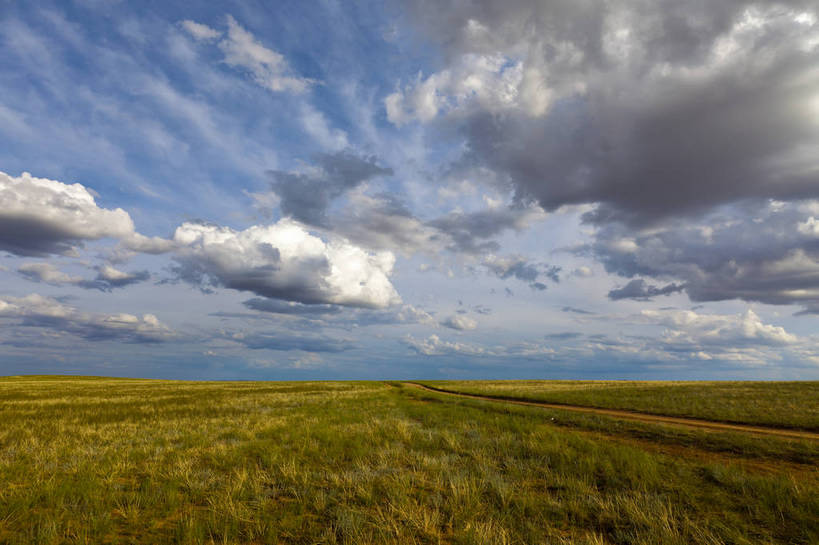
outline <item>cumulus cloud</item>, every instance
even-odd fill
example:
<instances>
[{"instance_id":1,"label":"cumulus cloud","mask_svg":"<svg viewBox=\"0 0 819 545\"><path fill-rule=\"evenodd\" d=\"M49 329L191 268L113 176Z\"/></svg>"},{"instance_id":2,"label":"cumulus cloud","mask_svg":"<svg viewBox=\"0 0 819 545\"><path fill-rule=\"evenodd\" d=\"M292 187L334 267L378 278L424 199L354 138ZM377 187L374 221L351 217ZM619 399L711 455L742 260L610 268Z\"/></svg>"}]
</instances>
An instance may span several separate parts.
<instances>
[{"instance_id":1,"label":"cumulus cloud","mask_svg":"<svg viewBox=\"0 0 819 545\"><path fill-rule=\"evenodd\" d=\"M388 249L407 255L422 253L438 258L443 252L464 255L475 261L485 254L500 251L502 246L494 239L509 231L521 232L546 216L540 207L517 204L491 206L471 212L455 211L427 220L417 217L405 202L392 194L369 195L357 188L348 194L348 205L333 216L328 223L333 230L366 247Z\"/></svg>"},{"instance_id":2,"label":"cumulus cloud","mask_svg":"<svg viewBox=\"0 0 819 545\"><path fill-rule=\"evenodd\" d=\"M692 219L668 221L662 226L637 230L615 223L598 230L595 242L581 251L591 253L603 263L607 271L629 278L638 276L662 279L677 278L683 285L672 284L673 288L683 288L693 301L711 301L738 299L774 304L798 304L810 312L819 307L819 245L814 235L798 227L809 222L814 205L810 203L782 203L773 201L756 206L723 207L697 220Z\"/></svg>"},{"instance_id":3,"label":"cumulus cloud","mask_svg":"<svg viewBox=\"0 0 819 545\"><path fill-rule=\"evenodd\" d=\"M611 300L629 299L645 301L657 296L668 295L681 292L684 288L684 286L672 283L662 287L659 287L648 284L644 279L640 278L632 280L622 287L609 291L608 296Z\"/></svg>"},{"instance_id":4,"label":"cumulus cloud","mask_svg":"<svg viewBox=\"0 0 819 545\"><path fill-rule=\"evenodd\" d=\"M659 310L644 310L640 315L651 323L667 326L662 335L662 339L666 344L706 347L725 347L732 348L752 345L781 346L796 344L799 339L781 327L763 323L757 314L748 308L744 313L736 315L700 314L693 311Z\"/></svg>"},{"instance_id":5,"label":"cumulus cloud","mask_svg":"<svg viewBox=\"0 0 819 545\"><path fill-rule=\"evenodd\" d=\"M360 309L356 309L348 312L347 316L339 316L334 318L332 324L336 326L352 326L356 327L365 326L391 325L396 324L410 325L419 324L430 326L436 325L436 321L432 314L424 310L413 305L405 304L394 308L382 310Z\"/></svg>"},{"instance_id":6,"label":"cumulus cloud","mask_svg":"<svg viewBox=\"0 0 819 545\"><path fill-rule=\"evenodd\" d=\"M819 197L819 124L815 115L819 85L814 59L819 48L819 13L814 2L775 4L750 0L723 4L662 1L649 6L626 3L595 4L515 0L500 5L489 1L439 3L434 10L422 0L408 3L408 13L423 34L444 49L447 64L439 71L397 88L385 105L388 117L398 125L414 120L426 122L447 114L449 125L458 128L464 152L456 163L491 173L493 179L510 184L522 202L533 198L547 212L574 203L594 206L583 218L596 226L594 252L610 270L633 280L611 294L612 298L649 297L682 287L696 301L738 298L778 304L799 303L809 312L819 308L815 268L818 212L791 215L787 227L770 212L755 210L771 200L794 207ZM535 108L525 102L523 89L527 73L539 99ZM637 275L673 283L660 286L641 285Z\"/></svg>"},{"instance_id":7,"label":"cumulus cloud","mask_svg":"<svg viewBox=\"0 0 819 545\"><path fill-rule=\"evenodd\" d=\"M446 341L434 334L424 339L416 339L411 336L405 337L404 343L417 353L426 356L457 355L464 355L475 356L484 354L486 351L484 348L465 343Z\"/></svg>"},{"instance_id":8,"label":"cumulus cloud","mask_svg":"<svg viewBox=\"0 0 819 545\"><path fill-rule=\"evenodd\" d=\"M52 298L33 294L23 297L0 296L0 319L12 320L22 326L46 328L59 332L66 332L91 341L100 341L113 340L129 343L154 343L166 341L176 337L175 333L159 321L157 317L151 314L146 314L140 317L129 314L109 314L87 313L66 305Z\"/></svg>"},{"instance_id":9,"label":"cumulus cloud","mask_svg":"<svg viewBox=\"0 0 819 545\"><path fill-rule=\"evenodd\" d=\"M309 173L296 173L277 171L269 172L273 179L272 189L280 199L279 205L283 214L307 224L321 226L327 224L326 212L332 201L350 190L375 177L390 175L394 172L390 169L378 166L374 157L360 157L348 152L340 152L332 154L317 154L315 167Z\"/></svg>"},{"instance_id":10,"label":"cumulus cloud","mask_svg":"<svg viewBox=\"0 0 819 545\"><path fill-rule=\"evenodd\" d=\"M80 184L65 184L58 181L34 177L26 172L16 178L0 171L0 249L20 256L42 256L50 254L71 254L85 241L107 238L128 239L134 235L134 225L128 213L119 208L111 210L98 207L92 193Z\"/></svg>"},{"instance_id":11,"label":"cumulus cloud","mask_svg":"<svg viewBox=\"0 0 819 545\"><path fill-rule=\"evenodd\" d=\"M333 229L354 241L371 248L386 249L410 255L420 252L436 253L446 248L448 238L438 229L427 224L412 213L404 202L393 195L384 194L368 195L360 191L354 191L349 194L349 205L339 212L332 220Z\"/></svg>"},{"instance_id":12,"label":"cumulus cloud","mask_svg":"<svg viewBox=\"0 0 819 545\"><path fill-rule=\"evenodd\" d=\"M102 265L96 268L97 276L91 280L80 276L72 276L63 272L53 265L46 262L38 262L36 263L25 263L17 269L20 274L31 281L40 282L56 285L72 285L88 289L97 289L101 291L110 291L114 288L123 287L150 279L149 271L124 272L107 265Z\"/></svg>"},{"instance_id":13,"label":"cumulus cloud","mask_svg":"<svg viewBox=\"0 0 819 545\"><path fill-rule=\"evenodd\" d=\"M422 1L409 9L426 33L447 49L452 60L448 68L389 98L386 112L398 122L409 116L430 120L446 103L460 104L462 95L477 105L462 117L468 158L514 183L521 194L535 197L547 211L572 203L599 203L598 210L588 219L599 222L618 221L640 224L745 198L797 198L816 193L816 156L808 152L819 143L819 126L809 114L819 86L813 66L819 33L815 7L802 2L786 7L751 1L719 5L663 1L648 7L625 3L599 5L519 0L500 7L489 2L445 3L432 10ZM508 92L495 94L480 70L460 68L498 57L489 73L495 82L516 71L530 75L541 108L520 107L519 85L499 85ZM450 80L480 81L476 91L460 93ZM496 106L506 103L496 97L506 97L517 107L499 117ZM412 106L398 108L410 96Z\"/></svg>"},{"instance_id":14,"label":"cumulus cloud","mask_svg":"<svg viewBox=\"0 0 819 545\"><path fill-rule=\"evenodd\" d=\"M556 93L541 82L543 75L534 67L525 68L523 62L496 51L488 54L466 53L459 57L452 67L430 75L425 78L419 73L414 81L399 88L384 99L388 120L399 127L413 120L429 122L439 115L447 114L454 115L467 113L472 107L497 114L506 111L521 110L532 116L541 116L547 111Z\"/></svg>"},{"instance_id":15,"label":"cumulus cloud","mask_svg":"<svg viewBox=\"0 0 819 545\"><path fill-rule=\"evenodd\" d=\"M85 278L78 276L72 276L63 272L53 265L45 262L23 263L17 270L24 277L32 281L46 283L54 285L77 284L82 282Z\"/></svg>"},{"instance_id":16,"label":"cumulus cloud","mask_svg":"<svg viewBox=\"0 0 819 545\"><path fill-rule=\"evenodd\" d=\"M467 316L459 314L451 316L441 322L441 325L448 328L463 331L476 329L478 325L477 321Z\"/></svg>"},{"instance_id":17,"label":"cumulus cloud","mask_svg":"<svg viewBox=\"0 0 819 545\"><path fill-rule=\"evenodd\" d=\"M130 285L145 281L150 278L150 274L147 270L128 272L121 271L109 265L97 266L97 277L91 281L96 288L105 291L109 291L114 288L124 287Z\"/></svg>"},{"instance_id":18,"label":"cumulus cloud","mask_svg":"<svg viewBox=\"0 0 819 545\"><path fill-rule=\"evenodd\" d=\"M109 210L98 207L91 192L79 184L68 185L56 181L31 177L27 172L17 179L0 172L0 248L19 255L73 254L84 240L94 240L106 237L117 238L126 249L148 253L172 252L179 265L176 272L183 279L203 286L218 285L248 291L267 297L310 304L330 304L382 308L401 301L389 279L395 259L391 251L369 252L339 237L331 236L327 242L311 234L299 223L286 219L272 225L251 227L243 231L197 223L186 223L177 228L172 240L146 237L135 232L131 217L123 209ZM86 279L65 274L48 263L22 265L20 273L32 280L59 285L72 285L106 291L149 279L148 271L124 272L107 265L98 267L96 278ZM342 154L322 157L323 172L340 183L360 183L358 176L369 176L384 170L370 162Z\"/></svg>"},{"instance_id":19,"label":"cumulus cloud","mask_svg":"<svg viewBox=\"0 0 819 545\"><path fill-rule=\"evenodd\" d=\"M92 190L78 183L68 184L53 180L34 177L26 172L16 178L0 171L0 249L19 256L45 256L50 254L75 255L84 242L108 238L118 239L122 246L130 250L155 254L167 252L172 248L172 242L158 237L147 237L136 232L130 215L119 207L113 210L98 207Z\"/></svg>"},{"instance_id":20,"label":"cumulus cloud","mask_svg":"<svg viewBox=\"0 0 819 545\"><path fill-rule=\"evenodd\" d=\"M129 251L134 252L150 254L162 254L172 251L174 247L173 241L159 237L148 237L137 233L135 233L122 241L122 247Z\"/></svg>"},{"instance_id":21,"label":"cumulus cloud","mask_svg":"<svg viewBox=\"0 0 819 545\"><path fill-rule=\"evenodd\" d=\"M417 354L425 356L451 356L460 357L465 356L487 358L523 358L535 360L552 359L557 353L553 348L540 343L522 342L508 345L496 346L483 346L467 343L456 342L444 340L434 334L424 339L417 339L410 335L404 337L404 343Z\"/></svg>"},{"instance_id":22,"label":"cumulus cloud","mask_svg":"<svg viewBox=\"0 0 819 545\"><path fill-rule=\"evenodd\" d=\"M368 194L368 181L393 174L393 169L379 165L376 156L362 157L347 151L317 154L314 163L301 172L270 171L272 189L282 214L309 225L320 227L340 234L362 246L399 252L407 256L421 251L436 256L445 250L458 254L479 254L498 251L501 246L493 239L507 231L522 231L546 216L539 205L516 202L505 205L493 202L485 209L467 212L458 210L427 220L417 217L399 197L389 193ZM342 196L346 197L344 205L332 209L332 204ZM532 286L545 287L542 283L532 281ZM553 271L546 276L556 277Z\"/></svg>"},{"instance_id":23,"label":"cumulus cloud","mask_svg":"<svg viewBox=\"0 0 819 545\"><path fill-rule=\"evenodd\" d=\"M539 278L545 277L556 283L559 282L560 267L539 263L532 263L523 256L498 256L491 254L482 259L481 263L489 272L502 279L506 279L512 277L528 283L533 289L542 290L546 289L546 285L538 281Z\"/></svg>"},{"instance_id":24,"label":"cumulus cloud","mask_svg":"<svg viewBox=\"0 0 819 545\"><path fill-rule=\"evenodd\" d=\"M615 338L603 334L585 335L571 331L546 334L543 342L524 342L495 346L485 346L444 340L436 334L420 339L407 335L403 341L411 350L422 356L449 357L460 361L464 357L508 363L510 357L553 362L582 361L586 370L604 362L620 372L625 363L632 368L651 368L660 365L665 369L697 367L702 361L723 363L733 368L766 366L775 363L780 366L785 362L798 365L815 365L818 360L814 339L798 337L779 326L766 323L750 309L738 315L722 314L709 314L678 310L646 310L636 316L632 323L645 333L638 335L621 335ZM646 324L665 328L658 334L646 334Z\"/></svg>"},{"instance_id":25,"label":"cumulus cloud","mask_svg":"<svg viewBox=\"0 0 819 545\"><path fill-rule=\"evenodd\" d=\"M330 238L327 242L309 233L304 226L288 218L271 225L251 227L242 231L203 223L185 223L175 230L174 240L177 245L175 256L181 266L176 270L182 279L201 285L218 285L244 291L250 291L264 297L280 299L307 304L334 304L364 307L383 308L401 301L389 279L395 259L391 252L368 252L340 238Z\"/></svg>"},{"instance_id":26,"label":"cumulus cloud","mask_svg":"<svg viewBox=\"0 0 819 545\"><path fill-rule=\"evenodd\" d=\"M491 239L506 231L523 231L535 222L544 218L544 211L539 206L531 206L515 203L509 206L491 206L485 209L466 213L458 211L450 213L427 222L429 226L439 230L449 241L447 246L449 250L456 252L474 253L493 252L500 249L499 243Z\"/></svg>"}]
</instances>

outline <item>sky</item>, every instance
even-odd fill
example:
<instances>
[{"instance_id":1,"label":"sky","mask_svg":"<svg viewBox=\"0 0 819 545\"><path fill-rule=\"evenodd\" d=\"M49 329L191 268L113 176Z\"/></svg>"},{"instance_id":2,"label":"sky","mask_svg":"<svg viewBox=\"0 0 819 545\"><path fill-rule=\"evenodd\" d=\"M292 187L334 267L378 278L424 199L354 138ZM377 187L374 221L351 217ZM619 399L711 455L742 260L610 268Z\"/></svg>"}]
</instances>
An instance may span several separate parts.
<instances>
[{"instance_id":1,"label":"sky","mask_svg":"<svg viewBox=\"0 0 819 545\"><path fill-rule=\"evenodd\" d=\"M0 375L69 374L196 379L552 379L819 379L819 8L815 1L586 0L226 1L0 1Z\"/></svg>"}]
</instances>

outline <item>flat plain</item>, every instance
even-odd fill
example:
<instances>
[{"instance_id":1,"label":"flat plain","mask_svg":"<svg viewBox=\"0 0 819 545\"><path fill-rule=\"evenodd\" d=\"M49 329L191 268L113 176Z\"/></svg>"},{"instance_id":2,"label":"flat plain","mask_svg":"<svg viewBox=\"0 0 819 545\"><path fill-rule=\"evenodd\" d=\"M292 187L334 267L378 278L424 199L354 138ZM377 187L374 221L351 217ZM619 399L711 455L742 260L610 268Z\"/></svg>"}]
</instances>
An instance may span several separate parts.
<instances>
[{"instance_id":1,"label":"flat plain","mask_svg":"<svg viewBox=\"0 0 819 545\"><path fill-rule=\"evenodd\" d=\"M794 382L747 382L715 381L704 382L640 381L511 381L428 381L424 384L450 391L529 401L538 401L614 409L634 410L652 414L696 418L739 424L752 424L819 431L819 382L812 381Z\"/></svg>"},{"instance_id":2,"label":"flat plain","mask_svg":"<svg viewBox=\"0 0 819 545\"><path fill-rule=\"evenodd\" d=\"M0 377L0 543L243 543L664 544L819 543L819 443L812 441L701 430L450 396L386 382L188 382L82 377ZM442 387L515 397L809 430L817 430L817 383L627 383L527 382L433 383Z\"/></svg>"}]
</instances>

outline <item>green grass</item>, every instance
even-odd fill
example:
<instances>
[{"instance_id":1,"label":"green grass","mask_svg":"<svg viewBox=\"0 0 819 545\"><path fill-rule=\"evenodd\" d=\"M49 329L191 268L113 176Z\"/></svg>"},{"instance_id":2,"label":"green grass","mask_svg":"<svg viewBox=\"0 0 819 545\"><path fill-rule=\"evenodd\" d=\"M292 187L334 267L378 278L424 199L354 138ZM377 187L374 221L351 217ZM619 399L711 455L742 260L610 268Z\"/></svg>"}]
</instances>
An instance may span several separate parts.
<instances>
[{"instance_id":1,"label":"green grass","mask_svg":"<svg viewBox=\"0 0 819 545\"><path fill-rule=\"evenodd\" d=\"M606 408L632 410L655 414L699 418L734 423L753 424L819 431L819 382L655 382L633 381L534 381L426 381L424 384L453 391L524 400L532 400Z\"/></svg>"},{"instance_id":2,"label":"green grass","mask_svg":"<svg viewBox=\"0 0 819 545\"><path fill-rule=\"evenodd\" d=\"M675 439L671 430L632 423L619 430L610 419L448 397L380 383L207 383L43 377L0 379L0 543L391 543L514 544L559 543L600 544L686 544L819 543L819 483L813 466L778 467L765 452L769 439L723 437L725 449L698 449L703 436L690 432ZM690 457L648 448L646 444L671 446L704 455Z\"/></svg>"}]
</instances>

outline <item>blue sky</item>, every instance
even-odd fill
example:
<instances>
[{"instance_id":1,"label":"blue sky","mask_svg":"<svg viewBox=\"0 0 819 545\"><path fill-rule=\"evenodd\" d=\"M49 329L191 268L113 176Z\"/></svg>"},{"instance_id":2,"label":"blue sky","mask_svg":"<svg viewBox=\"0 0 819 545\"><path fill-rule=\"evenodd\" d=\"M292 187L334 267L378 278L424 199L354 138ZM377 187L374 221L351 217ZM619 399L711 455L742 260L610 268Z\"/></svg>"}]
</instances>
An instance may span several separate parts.
<instances>
[{"instance_id":1,"label":"blue sky","mask_svg":"<svg viewBox=\"0 0 819 545\"><path fill-rule=\"evenodd\" d=\"M654 3L648 10L633 3L493 2L127 2L80 0L73 2L0 2L0 374L62 373L204 379L475 378L819 379L819 95L819 13L812 2Z\"/></svg>"}]
</instances>

